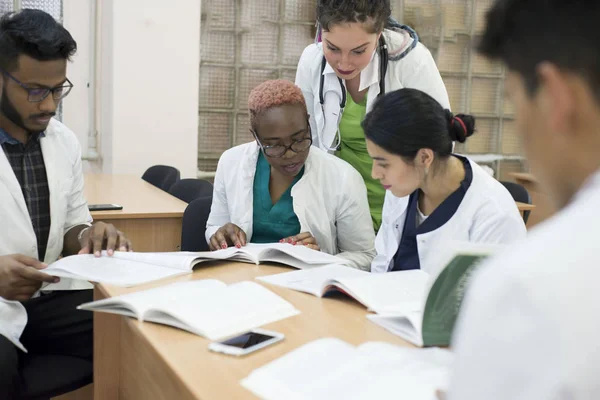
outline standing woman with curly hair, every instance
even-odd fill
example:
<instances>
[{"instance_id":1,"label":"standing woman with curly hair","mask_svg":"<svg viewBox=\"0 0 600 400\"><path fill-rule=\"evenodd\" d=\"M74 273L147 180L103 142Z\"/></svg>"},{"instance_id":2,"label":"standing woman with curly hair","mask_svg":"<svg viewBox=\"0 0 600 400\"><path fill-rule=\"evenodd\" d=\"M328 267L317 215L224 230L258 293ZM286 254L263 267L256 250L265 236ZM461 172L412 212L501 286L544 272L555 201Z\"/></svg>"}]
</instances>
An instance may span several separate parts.
<instances>
[{"instance_id":1,"label":"standing woman with curly hair","mask_svg":"<svg viewBox=\"0 0 600 400\"><path fill-rule=\"evenodd\" d=\"M233 246L242 247L248 242L261 243L286 242L305 246L345 258L348 266L368 270L375 253L373 232L364 182L356 170L344 161L313 146L307 110L301 90L291 82L284 80L265 81L251 92L249 99L250 125L255 141L229 149L220 158L216 172L212 207L207 223L206 238L211 250Z\"/></svg>"},{"instance_id":2,"label":"standing woman with curly hair","mask_svg":"<svg viewBox=\"0 0 600 400\"><path fill-rule=\"evenodd\" d=\"M306 100L315 145L338 156L352 165L361 175L366 184L371 215L375 231L380 228L385 191L380 183L371 178L372 161L367 152L364 134L360 124L379 96L401 88L415 88L427 93L439 102L446 109L450 108L448 94L432 56L426 47L419 43L417 34L410 28L397 24L391 18L390 0L317 0L317 21L320 28L319 40L305 49L300 59L295 83L301 88Z\"/></svg>"}]
</instances>

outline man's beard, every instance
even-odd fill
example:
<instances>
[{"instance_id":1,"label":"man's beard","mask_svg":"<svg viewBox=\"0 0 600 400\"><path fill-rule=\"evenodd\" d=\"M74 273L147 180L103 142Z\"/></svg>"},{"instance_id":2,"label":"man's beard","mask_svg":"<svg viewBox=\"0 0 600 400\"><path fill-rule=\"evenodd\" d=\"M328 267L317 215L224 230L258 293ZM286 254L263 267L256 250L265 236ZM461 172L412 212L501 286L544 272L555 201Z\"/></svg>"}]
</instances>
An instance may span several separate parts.
<instances>
[{"instance_id":1,"label":"man's beard","mask_svg":"<svg viewBox=\"0 0 600 400\"><path fill-rule=\"evenodd\" d=\"M32 130L26 126L23 119L7 96L5 91L3 88L0 103L0 113L15 125L20 128L31 134L37 134L43 132L45 128L41 130ZM51 114L53 117L54 113Z\"/></svg>"}]
</instances>

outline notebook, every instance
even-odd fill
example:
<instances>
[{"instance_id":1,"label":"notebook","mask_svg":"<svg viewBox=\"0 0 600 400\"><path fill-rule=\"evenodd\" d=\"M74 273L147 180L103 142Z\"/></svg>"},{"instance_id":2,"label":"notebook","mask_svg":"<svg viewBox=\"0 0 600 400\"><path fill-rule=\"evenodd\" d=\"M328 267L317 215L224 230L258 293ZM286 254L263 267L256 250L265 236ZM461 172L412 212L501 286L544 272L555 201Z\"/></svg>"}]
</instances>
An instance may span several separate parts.
<instances>
[{"instance_id":1,"label":"notebook","mask_svg":"<svg viewBox=\"0 0 600 400\"><path fill-rule=\"evenodd\" d=\"M236 335L266 324L296 315L300 312L291 304L266 288L254 282L245 281L228 285L218 280L209 279L176 283L152 289L87 303L80 305L77 309L124 315L143 321L147 321L172 326L214 340Z\"/></svg>"},{"instance_id":2,"label":"notebook","mask_svg":"<svg viewBox=\"0 0 600 400\"><path fill-rule=\"evenodd\" d=\"M200 263L219 260L227 260L245 262L257 264L267 262L279 263L301 269L335 263L343 263L344 259L322 252L313 250L307 247L288 244L272 243L274 244L251 244L239 249L233 247L212 252L176 252L154 253L117 252L112 256L95 257L91 255L77 255L63 258L48 266L43 272L55 276L104 283L128 287L178 275L191 273L194 267Z\"/></svg>"},{"instance_id":3,"label":"notebook","mask_svg":"<svg viewBox=\"0 0 600 400\"><path fill-rule=\"evenodd\" d=\"M462 244L458 247L446 249L446 254L450 255L438 275L433 276L419 307L396 312L390 311L367 315L368 319L393 333L418 346L424 347L431 346L449 346L453 329L463 300L465 290L473 272L480 263L493 252L497 250L498 246L471 244Z\"/></svg>"},{"instance_id":4,"label":"notebook","mask_svg":"<svg viewBox=\"0 0 600 400\"><path fill-rule=\"evenodd\" d=\"M449 351L437 348L427 349L408 348L380 342L368 342L356 347L336 338L324 338L310 342L271 362L251 372L249 376L241 381L242 385L257 396L265 400L285 399L290 400L308 399L315 400L328 400L333 399L356 400L371 399L384 400L389 399L434 400L436 390L445 390L448 385L448 378L452 355Z\"/></svg>"},{"instance_id":5,"label":"notebook","mask_svg":"<svg viewBox=\"0 0 600 400\"><path fill-rule=\"evenodd\" d=\"M370 310L379 313L392 313L404 311L417 310L422 306L423 299L426 294L429 275L421 270L400 271L383 274L375 274L351 268L341 265L327 265L319 268L295 271L255 278L261 281L275 285L311 294L318 297L322 297L332 292L337 291L344 293L361 303Z\"/></svg>"}]
</instances>

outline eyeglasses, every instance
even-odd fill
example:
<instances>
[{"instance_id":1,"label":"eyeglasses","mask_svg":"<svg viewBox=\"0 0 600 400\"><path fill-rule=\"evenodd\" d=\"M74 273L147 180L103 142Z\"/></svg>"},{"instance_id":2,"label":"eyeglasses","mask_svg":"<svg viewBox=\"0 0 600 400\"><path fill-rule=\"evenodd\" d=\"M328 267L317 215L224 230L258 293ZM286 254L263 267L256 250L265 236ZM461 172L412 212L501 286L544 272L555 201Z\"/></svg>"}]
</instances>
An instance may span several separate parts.
<instances>
[{"instance_id":1,"label":"eyeglasses","mask_svg":"<svg viewBox=\"0 0 600 400\"><path fill-rule=\"evenodd\" d=\"M1 69L0 68L0 72L4 74L10 78L28 92L28 101L36 103L37 102L41 102L48 97L51 92L52 96L55 101L59 101L66 97L70 92L74 85L68 79L64 82L68 84L52 88L31 88L27 86L21 82L5 70Z\"/></svg>"},{"instance_id":2,"label":"eyeglasses","mask_svg":"<svg viewBox=\"0 0 600 400\"><path fill-rule=\"evenodd\" d=\"M255 131L251 130L257 141L259 145L262 149L265 155L272 158L278 158L284 156L288 150L298 153L308 150L312 144L312 136L305 137L301 139L295 140L288 146L282 144L270 146L264 146L260 141ZM310 127L304 131L310 135Z\"/></svg>"}]
</instances>

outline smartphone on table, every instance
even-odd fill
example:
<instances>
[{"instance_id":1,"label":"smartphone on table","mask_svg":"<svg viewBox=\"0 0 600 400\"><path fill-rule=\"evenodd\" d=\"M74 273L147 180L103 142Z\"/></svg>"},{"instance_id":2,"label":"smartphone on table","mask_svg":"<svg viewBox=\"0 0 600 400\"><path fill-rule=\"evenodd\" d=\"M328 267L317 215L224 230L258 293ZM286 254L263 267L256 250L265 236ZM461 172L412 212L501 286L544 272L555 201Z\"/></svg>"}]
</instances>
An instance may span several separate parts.
<instances>
[{"instance_id":1,"label":"smartphone on table","mask_svg":"<svg viewBox=\"0 0 600 400\"><path fill-rule=\"evenodd\" d=\"M89 211L93 212L94 211L103 211L118 210L122 210L123 208L124 207L118 204L89 204L88 207Z\"/></svg>"},{"instance_id":2,"label":"smartphone on table","mask_svg":"<svg viewBox=\"0 0 600 400\"><path fill-rule=\"evenodd\" d=\"M255 329L243 334L217 342L210 343L208 347L211 351L222 353L235 356L243 356L254 352L283 340L285 336L281 333L260 329Z\"/></svg>"}]
</instances>

